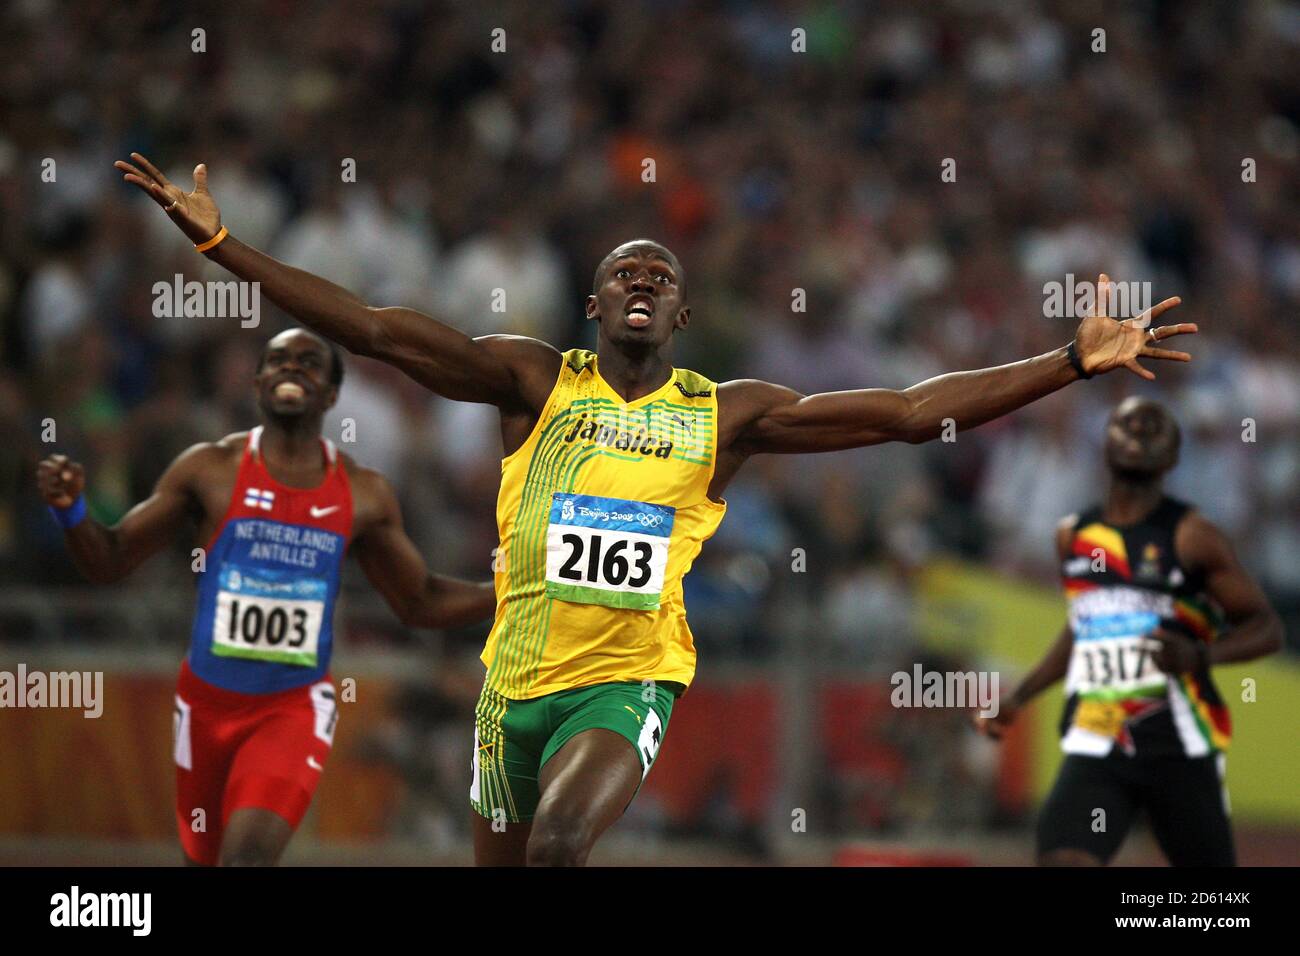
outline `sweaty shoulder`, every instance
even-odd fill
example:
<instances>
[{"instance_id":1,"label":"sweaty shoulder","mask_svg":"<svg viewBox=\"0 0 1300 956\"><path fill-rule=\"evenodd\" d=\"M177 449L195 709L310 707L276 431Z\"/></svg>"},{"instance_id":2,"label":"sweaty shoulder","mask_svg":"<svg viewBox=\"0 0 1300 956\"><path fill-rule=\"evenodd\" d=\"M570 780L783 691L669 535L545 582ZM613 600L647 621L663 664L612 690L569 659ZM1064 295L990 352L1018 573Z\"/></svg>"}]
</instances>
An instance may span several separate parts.
<instances>
[{"instance_id":1,"label":"sweaty shoulder","mask_svg":"<svg viewBox=\"0 0 1300 956\"><path fill-rule=\"evenodd\" d=\"M382 473L374 469L359 465L351 456L340 452L339 459L347 475L353 501L353 534L358 537L375 525L391 521L396 516L400 522L400 509L394 489Z\"/></svg>"},{"instance_id":2,"label":"sweaty shoulder","mask_svg":"<svg viewBox=\"0 0 1300 956\"><path fill-rule=\"evenodd\" d=\"M391 485L382 473L374 469L358 464L349 454L339 452L339 460L347 475L355 499L361 496L383 496L392 494Z\"/></svg>"},{"instance_id":3,"label":"sweaty shoulder","mask_svg":"<svg viewBox=\"0 0 1300 956\"><path fill-rule=\"evenodd\" d=\"M160 492L199 494L201 489L211 486L220 487L223 482L227 481L237 468L248 433L243 432L229 435L214 442L203 442L190 446L173 461L158 480L156 488Z\"/></svg>"},{"instance_id":4,"label":"sweaty shoulder","mask_svg":"<svg viewBox=\"0 0 1300 956\"><path fill-rule=\"evenodd\" d=\"M491 334L474 339L510 370L525 404L534 409L540 409L551 392L560 368L562 357L559 351L547 343L537 339L524 336L504 334Z\"/></svg>"},{"instance_id":5,"label":"sweaty shoulder","mask_svg":"<svg viewBox=\"0 0 1300 956\"><path fill-rule=\"evenodd\" d=\"M191 446L179 455L172 464L172 468L187 471L201 471L232 463L237 465L247 442L249 433L245 431L231 434L212 442L201 442Z\"/></svg>"}]
</instances>

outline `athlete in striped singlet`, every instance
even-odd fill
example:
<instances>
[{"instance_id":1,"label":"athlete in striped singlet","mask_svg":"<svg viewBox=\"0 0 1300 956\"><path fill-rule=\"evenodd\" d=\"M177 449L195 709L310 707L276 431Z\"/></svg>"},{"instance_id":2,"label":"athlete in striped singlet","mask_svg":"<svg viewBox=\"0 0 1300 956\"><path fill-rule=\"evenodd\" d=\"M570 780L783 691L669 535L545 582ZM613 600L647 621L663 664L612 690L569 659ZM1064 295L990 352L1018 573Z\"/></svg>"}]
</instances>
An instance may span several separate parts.
<instances>
[{"instance_id":1,"label":"athlete in striped singlet","mask_svg":"<svg viewBox=\"0 0 1300 956\"><path fill-rule=\"evenodd\" d=\"M990 718L975 718L978 728L999 738L1026 703L1057 680L1065 679L1068 699L1061 723L1061 745L1066 757L1038 823L1038 861L1044 865L1099 865L1111 860L1141 810L1145 810L1156 838L1171 865L1231 866L1235 861L1224 772L1231 727L1228 710L1211 677L1212 666L1271 654L1282 647L1282 624L1261 590L1238 561L1226 536L1195 509L1163 493L1163 477L1177 462L1180 434L1172 415L1158 402L1136 397L1121 402L1108 422L1104 448L1111 478L1106 501L1063 519L1057 534L1062 581L1069 606L1068 621L1046 655Z\"/></svg>"}]
</instances>

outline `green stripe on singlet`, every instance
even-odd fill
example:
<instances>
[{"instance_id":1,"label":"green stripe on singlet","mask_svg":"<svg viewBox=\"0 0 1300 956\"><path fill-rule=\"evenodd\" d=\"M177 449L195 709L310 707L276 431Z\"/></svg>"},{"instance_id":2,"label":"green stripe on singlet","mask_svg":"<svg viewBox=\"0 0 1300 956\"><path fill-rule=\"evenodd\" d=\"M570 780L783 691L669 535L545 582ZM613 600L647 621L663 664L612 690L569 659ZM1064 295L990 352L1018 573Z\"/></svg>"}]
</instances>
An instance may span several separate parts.
<instances>
[{"instance_id":1,"label":"green stripe on singlet","mask_svg":"<svg viewBox=\"0 0 1300 956\"><path fill-rule=\"evenodd\" d=\"M567 409L556 414L544 429L539 437L520 491L520 502L517 508L514 533L517 542L521 539L522 529L526 526L529 505L536 496L540 472L546 463L545 451L551 436L558 430L562 431L570 414ZM513 636L517 630L520 611L520 602L514 599L525 589L523 583L528 579L522 572L522 567L512 554L509 558L507 599L509 599L509 613L496 654L490 668L504 676L509 673L516 650ZM518 550L522 555L523 549L519 546Z\"/></svg>"},{"instance_id":2,"label":"green stripe on singlet","mask_svg":"<svg viewBox=\"0 0 1300 956\"><path fill-rule=\"evenodd\" d=\"M638 462L643 460L645 456L640 455L639 453L625 454L620 453L606 449L600 449L599 454L603 457L607 457L622 461L633 462Z\"/></svg>"},{"instance_id":3,"label":"green stripe on singlet","mask_svg":"<svg viewBox=\"0 0 1300 956\"><path fill-rule=\"evenodd\" d=\"M543 598L540 615L534 615L532 636L525 636L525 645L529 653L530 665L520 677L527 676L529 684L535 680L549 634L549 618L554 603L548 598ZM560 480L560 486L557 490L568 492L574 487L578 474L583 466L593 459L600 456L600 449L595 446L587 446L580 454L572 456L566 472ZM549 507L543 519L540 533L544 536L549 522ZM545 575L544 554L541 560L540 576L544 579Z\"/></svg>"},{"instance_id":4,"label":"green stripe on singlet","mask_svg":"<svg viewBox=\"0 0 1300 956\"><path fill-rule=\"evenodd\" d=\"M551 485L550 478L556 467L556 459L562 456L566 448L561 436L573 413L571 406L553 417L544 430L532 455L521 491L514 532L518 546L509 557L510 597L527 590L527 584L534 579L527 574L521 562L529 553L524 539L537 522L535 512L542 501L549 502ZM511 680L517 672L522 618L531 605L544 600L544 591L534 597L512 602L510 616L506 623L506 631L493 664L500 660L504 667L502 679ZM542 510L549 515L548 508Z\"/></svg>"},{"instance_id":5,"label":"green stripe on singlet","mask_svg":"<svg viewBox=\"0 0 1300 956\"><path fill-rule=\"evenodd\" d=\"M693 432L671 418L677 413L666 413L661 410L651 409L649 415L633 417L621 414L618 410L609 408L583 409L587 422L620 430L626 430L631 426L643 426L653 430L652 437L659 437L655 433L667 433L674 437L684 434L690 436ZM713 419L697 417L696 424L711 429Z\"/></svg>"},{"instance_id":6,"label":"green stripe on singlet","mask_svg":"<svg viewBox=\"0 0 1300 956\"><path fill-rule=\"evenodd\" d=\"M666 415L678 412L689 412L702 419L711 420L714 413L712 408L705 406L683 406L659 400L638 409L628 409L630 418L632 413L657 412ZM589 409L608 410L622 413L624 407L606 398L594 397L575 399L569 406L570 411L576 410L581 411Z\"/></svg>"},{"instance_id":7,"label":"green stripe on singlet","mask_svg":"<svg viewBox=\"0 0 1300 956\"><path fill-rule=\"evenodd\" d=\"M645 461L655 456L638 453L625 453L598 446L598 453L603 456L634 463ZM680 454L671 454L670 458L690 464L707 466L710 462L710 458L700 459L690 458Z\"/></svg>"},{"instance_id":8,"label":"green stripe on singlet","mask_svg":"<svg viewBox=\"0 0 1300 956\"><path fill-rule=\"evenodd\" d=\"M537 480L527 498L528 513L522 515L517 526L521 552L530 562L524 566L522 580L530 583L545 582L545 536L549 521L552 492L570 490L574 471L593 456L587 452L588 446L575 446L563 441L562 435L552 435L547 440L550 447L538 450L542 463ZM546 597L543 584L540 592L525 601L512 621L513 640L506 676L513 681L519 681L530 668L535 672L544 647L552 601ZM567 471L567 479L561 475Z\"/></svg>"},{"instance_id":9,"label":"green stripe on singlet","mask_svg":"<svg viewBox=\"0 0 1300 956\"><path fill-rule=\"evenodd\" d=\"M545 539L550 517L550 493L544 497L545 507L539 511L529 532L530 553L536 555L530 579L542 582L542 593L521 622L520 644L513 676L526 684L529 675L535 678L549 633L549 618L553 603L545 594ZM589 446L583 447L568 446L569 454L555 461L556 471L564 470L554 475L554 484L547 487L557 491L571 491L577 470L594 456Z\"/></svg>"},{"instance_id":10,"label":"green stripe on singlet","mask_svg":"<svg viewBox=\"0 0 1300 956\"><path fill-rule=\"evenodd\" d=\"M651 404L658 406L662 405L663 407L675 410L681 410L694 412L698 414L712 416L713 412L713 408L709 405L684 405L670 402L665 399L661 399Z\"/></svg>"}]
</instances>

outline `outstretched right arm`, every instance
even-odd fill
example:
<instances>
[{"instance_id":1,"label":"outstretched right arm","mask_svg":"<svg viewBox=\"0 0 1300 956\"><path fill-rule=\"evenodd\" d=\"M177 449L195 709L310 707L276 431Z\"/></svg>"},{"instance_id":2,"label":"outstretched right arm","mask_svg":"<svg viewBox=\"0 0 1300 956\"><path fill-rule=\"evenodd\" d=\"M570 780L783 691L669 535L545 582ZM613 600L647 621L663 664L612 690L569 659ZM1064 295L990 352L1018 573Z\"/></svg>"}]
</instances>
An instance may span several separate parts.
<instances>
[{"instance_id":1,"label":"outstretched right arm","mask_svg":"<svg viewBox=\"0 0 1300 956\"><path fill-rule=\"evenodd\" d=\"M204 254L243 280L258 282L263 295L308 327L357 354L386 361L441 396L451 399L494 404L505 409L535 408L549 392L560 364L557 350L537 340L504 334L475 339L411 308L373 308L347 290L320 277L284 264L230 236ZM170 182L140 153L131 153L136 165L119 160L115 166L124 172L124 179L144 190L197 246L216 236L221 228L220 213L207 188L207 169L203 164L195 168L195 190L188 194Z\"/></svg>"},{"instance_id":2,"label":"outstretched right arm","mask_svg":"<svg viewBox=\"0 0 1300 956\"><path fill-rule=\"evenodd\" d=\"M151 496L131 509L117 525L106 527L87 515L73 527L65 529L65 540L74 563L82 575L94 583L111 583L123 578L173 539L177 524L197 506L193 480L198 471L220 453L214 444L201 444L192 447L177 458L159 479ZM61 455L53 455L39 463L37 475L40 492L48 504L59 509L71 508L84 491L85 481L83 467Z\"/></svg>"},{"instance_id":3,"label":"outstretched right arm","mask_svg":"<svg viewBox=\"0 0 1300 956\"><path fill-rule=\"evenodd\" d=\"M525 405L528 372L540 362L547 364L548 390L559 366L558 352L543 342L519 336L502 335L473 338L423 313L404 307L371 308L348 291L320 277L285 264L231 237L212 250L209 257L242 279L259 282L264 295L294 318L355 354L378 359L394 366L444 399L484 403L509 408Z\"/></svg>"}]
</instances>

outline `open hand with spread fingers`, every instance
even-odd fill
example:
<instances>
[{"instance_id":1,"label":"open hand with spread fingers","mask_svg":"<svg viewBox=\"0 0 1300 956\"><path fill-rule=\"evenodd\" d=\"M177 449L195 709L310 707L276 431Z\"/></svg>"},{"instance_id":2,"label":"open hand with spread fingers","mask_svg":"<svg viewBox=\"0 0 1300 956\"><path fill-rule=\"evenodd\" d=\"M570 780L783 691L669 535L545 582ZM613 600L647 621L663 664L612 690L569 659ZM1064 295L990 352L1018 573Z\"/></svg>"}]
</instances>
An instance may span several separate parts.
<instances>
[{"instance_id":1,"label":"open hand with spread fingers","mask_svg":"<svg viewBox=\"0 0 1300 956\"><path fill-rule=\"evenodd\" d=\"M1110 279L1103 273L1098 280L1094 312L1081 322L1076 332L1075 346L1086 375L1100 374L1124 367L1148 381L1157 377L1138 362L1139 357L1186 362L1192 361L1188 353L1156 347L1156 343L1176 335L1197 333L1198 325L1187 323L1151 327L1151 323L1166 311L1179 305L1182 300L1176 296L1164 300L1134 318L1118 321L1107 316L1107 304L1110 292Z\"/></svg>"},{"instance_id":2,"label":"open hand with spread fingers","mask_svg":"<svg viewBox=\"0 0 1300 956\"><path fill-rule=\"evenodd\" d=\"M113 165L124 173L124 180L137 186L154 200L196 245L206 242L217 234L221 227L220 211L207 189L207 165L201 164L194 169L194 190L188 194L172 183L142 154L133 152L131 156L135 163L118 160Z\"/></svg>"}]
</instances>

